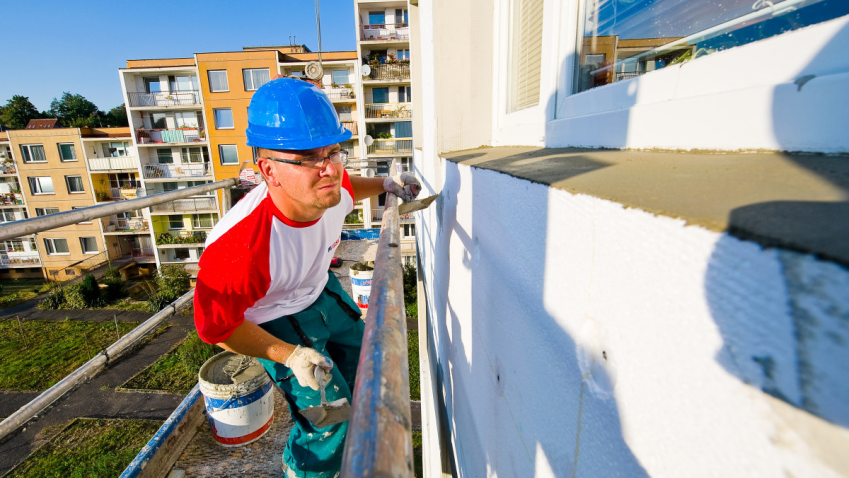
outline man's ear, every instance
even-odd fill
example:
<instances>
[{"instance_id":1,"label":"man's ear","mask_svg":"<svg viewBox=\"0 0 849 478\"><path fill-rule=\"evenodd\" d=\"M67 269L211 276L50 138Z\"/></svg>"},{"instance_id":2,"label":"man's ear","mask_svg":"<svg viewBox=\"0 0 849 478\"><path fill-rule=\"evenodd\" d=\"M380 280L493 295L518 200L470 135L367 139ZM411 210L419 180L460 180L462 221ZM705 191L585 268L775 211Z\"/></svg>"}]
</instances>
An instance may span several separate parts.
<instances>
[{"instance_id":1,"label":"man's ear","mask_svg":"<svg viewBox=\"0 0 849 478\"><path fill-rule=\"evenodd\" d=\"M257 161L257 165L260 172L264 178L268 186L276 187L281 185L277 178L278 170L274 166L273 161L260 157Z\"/></svg>"}]
</instances>

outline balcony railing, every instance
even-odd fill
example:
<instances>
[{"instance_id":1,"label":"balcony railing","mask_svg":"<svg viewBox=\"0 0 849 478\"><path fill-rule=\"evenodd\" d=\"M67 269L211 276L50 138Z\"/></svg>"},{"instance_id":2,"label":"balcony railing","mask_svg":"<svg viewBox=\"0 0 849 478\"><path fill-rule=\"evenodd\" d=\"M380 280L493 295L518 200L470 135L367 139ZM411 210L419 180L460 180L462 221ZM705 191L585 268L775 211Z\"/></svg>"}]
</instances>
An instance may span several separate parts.
<instances>
[{"instance_id":1,"label":"balcony railing","mask_svg":"<svg viewBox=\"0 0 849 478\"><path fill-rule=\"evenodd\" d=\"M91 158L88 160L89 171L99 171L136 169L136 159L132 156L122 156L118 157Z\"/></svg>"},{"instance_id":2,"label":"balcony railing","mask_svg":"<svg viewBox=\"0 0 849 478\"><path fill-rule=\"evenodd\" d=\"M151 207L151 212L172 212L177 213L203 211L213 210L217 210L214 198L195 198L191 199L180 199L167 203L156 205Z\"/></svg>"},{"instance_id":3,"label":"balcony railing","mask_svg":"<svg viewBox=\"0 0 849 478\"><path fill-rule=\"evenodd\" d=\"M370 104L365 104L365 112L366 118L412 118L412 103L372 103Z\"/></svg>"},{"instance_id":4,"label":"balcony railing","mask_svg":"<svg viewBox=\"0 0 849 478\"><path fill-rule=\"evenodd\" d=\"M17 169L15 163L7 160L6 162L0 164L0 174L17 174Z\"/></svg>"},{"instance_id":5,"label":"balcony railing","mask_svg":"<svg viewBox=\"0 0 849 478\"><path fill-rule=\"evenodd\" d=\"M106 192L100 191L96 193L96 198L98 202L112 201L134 199L145 196L145 192L143 188L110 188L108 193Z\"/></svg>"},{"instance_id":6,"label":"balcony railing","mask_svg":"<svg viewBox=\"0 0 849 478\"><path fill-rule=\"evenodd\" d=\"M368 146L367 153L370 155L385 155L408 154L412 154L413 146L413 142L412 138L394 139L374 139L372 145Z\"/></svg>"},{"instance_id":7,"label":"balcony railing","mask_svg":"<svg viewBox=\"0 0 849 478\"><path fill-rule=\"evenodd\" d=\"M23 195L20 193L2 193L0 196L0 205L5 206L23 205Z\"/></svg>"},{"instance_id":8,"label":"balcony railing","mask_svg":"<svg viewBox=\"0 0 849 478\"><path fill-rule=\"evenodd\" d=\"M343 127L344 127L348 130L354 135L358 135L358 123L353 121L344 121L342 122L341 122ZM350 154L354 154L353 148L354 147L352 147L348 149L348 150ZM345 149L344 145L342 149Z\"/></svg>"},{"instance_id":9,"label":"balcony railing","mask_svg":"<svg viewBox=\"0 0 849 478\"><path fill-rule=\"evenodd\" d=\"M179 178L194 177L202 177L211 175L210 166L206 163L201 164L187 164L175 165L167 164L143 165L143 174L145 179Z\"/></svg>"},{"instance_id":10,"label":"balcony railing","mask_svg":"<svg viewBox=\"0 0 849 478\"><path fill-rule=\"evenodd\" d=\"M142 218L120 219L112 217L108 224L104 226L104 232L122 232L145 231L149 231L149 225L147 221Z\"/></svg>"},{"instance_id":11,"label":"balcony railing","mask_svg":"<svg viewBox=\"0 0 849 478\"><path fill-rule=\"evenodd\" d=\"M137 142L140 144L180 143L199 142L203 140L203 133L202 129L196 128L188 128L184 129L136 129Z\"/></svg>"},{"instance_id":12,"label":"balcony railing","mask_svg":"<svg viewBox=\"0 0 849 478\"><path fill-rule=\"evenodd\" d=\"M133 248L130 253L131 257L135 259L146 258L155 258L155 253L153 248Z\"/></svg>"},{"instance_id":13,"label":"balcony railing","mask_svg":"<svg viewBox=\"0 0 849 478\"><path fill-rule=\"evenodd\" d=\"M411 79L410 64L382 64L375 66L371 66L370 69L369 79L374 80L398 80Z\"/></svg>"},{"instance_id":14,"label":"balcony railing","mask_svg":"<svg viewBox=\"0 0 849 478\"><path fill-rule=\"evenodd\" d=\"M337 87L326 87L322 89L329 99L334 100L351 100L355 99L355 94L353 88Z\"/></svg>"},{"instance_id":15,"label":"balcony railing","mask_svg":"<svg viewBox=\"0 0 849 478\"><path fill-rule=\"evenodd\" d=\"M378 24L362 25L362 31L361 40L372 41L384 41L409 40L410 36L410 31L407 23L391 23L389 24Z\"/></svg>"},{"instance_id":16,"label":"balcony railing","mask_svg":"<svg viewBox=\"0 0 849 478\"><path fill-rule=\"evenodd\" d=\"M30 251L32 252L17 252L9 251L7 252L0 252L0 265L6 266L19 265L39 265L41 264L38 252Z\"/></svg>"},{"instance_id":17,"label":"balcony railing","mask_svg":"<svg viewBox=\"0 0 849 478\"><path fill-rule=\"evenodd\" d=\"M200 104L200 93L194 89L187 91L163 92L153 92L149 93L141 92L128 92L130 106L135 107L188 106Z\"/></svg>"}]
</instances>

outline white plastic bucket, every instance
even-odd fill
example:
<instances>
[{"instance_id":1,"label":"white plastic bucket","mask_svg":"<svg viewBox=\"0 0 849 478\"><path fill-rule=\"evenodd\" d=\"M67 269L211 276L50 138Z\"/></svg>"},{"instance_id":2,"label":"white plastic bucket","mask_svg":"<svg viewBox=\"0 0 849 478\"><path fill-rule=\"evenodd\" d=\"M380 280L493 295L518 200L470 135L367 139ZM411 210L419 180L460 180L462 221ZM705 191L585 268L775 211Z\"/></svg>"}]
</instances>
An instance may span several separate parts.
<instances>
[{"instance_id":1,"label":"white plastic bucket","mask_svg":"<svg viewBox=\"0 0 849 478\"><path fill-rule=\"evenodd\" d=\"M225 351L214 356L201 367L199 374L200 389L203 394L209 423L214 439L224 446L231 447L246 445L260 438L269 430L273 420L274 403L271 380L260 363L255 359Z\"/></svg>"},{"instance_id":2,"label":"white plastic bucket","mask_svg":"<svg viewBox=\"0 0 849 478\"><path fill-rule=\"evenodd\" d=\"M352 286L352 294L353 298L359 307L363 309L367 309L371 289L373 270L362 271L349 268ZM369 265L366 262L362 262L354 264L362 264Z\"/></svg>"}]
</instances>

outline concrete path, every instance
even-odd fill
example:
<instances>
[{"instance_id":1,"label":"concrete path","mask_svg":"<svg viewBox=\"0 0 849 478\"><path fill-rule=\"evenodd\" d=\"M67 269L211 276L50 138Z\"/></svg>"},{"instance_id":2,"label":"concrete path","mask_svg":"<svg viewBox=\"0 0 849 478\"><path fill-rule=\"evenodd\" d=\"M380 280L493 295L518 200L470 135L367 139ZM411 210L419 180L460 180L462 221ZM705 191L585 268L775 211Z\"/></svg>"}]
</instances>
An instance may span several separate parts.
<instances>
[{"instance_id":1,"label":"concrete path","mask_svg":"<svg viewBox=\"0 0 849 478\"><path fill-rule=\"evenodd\" d=\"M89 381L58 400L43 413L5 440L0 446L0 477L24 459L49 437L38 434L48 427L55 427L55 432L73 419L81 417L96 418L136 418L165 420L182 401L183 395L171 394L114 391L117 387L154 362L184 338L193 328L192 316L179 314L167 320L171 327L153 341L118 361ZM79 320L112 320L112 314L118 311L38 311L26 316L26 320L64 320L66 315ZM0 417L6 417L37 396L39 392L0 392ZM135 312L124 312L118 316L118 320L145 320L152 314ZM62 313L61 317L53 312Z\"/></svg>"}]
</instances>

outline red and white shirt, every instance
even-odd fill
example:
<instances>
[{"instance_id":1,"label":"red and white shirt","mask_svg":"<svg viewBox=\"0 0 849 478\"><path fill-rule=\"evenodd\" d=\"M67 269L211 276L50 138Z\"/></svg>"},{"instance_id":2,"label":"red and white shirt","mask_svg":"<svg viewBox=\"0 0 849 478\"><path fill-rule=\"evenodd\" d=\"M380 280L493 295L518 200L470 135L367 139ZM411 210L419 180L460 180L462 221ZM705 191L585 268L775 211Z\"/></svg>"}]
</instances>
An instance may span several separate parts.
<instances>
[{"instance_id":1,"label":"red and white shirt","mask_svg":"<svg viewBox=\"0 0 849 478\"><path fill-rule=\"evenodd\" d=\"M245 320L259 324L304 310L316 300L327 282L329 263L340 240L344 217L354 209L353 191L347 172L343 171L340 203L326 210L319 220L305 223L296 222L284 216L271 200L265 182L259 185L232 208L214 228L208 238L199 264L200 268L194 298L195 322L200 338L208 343L219 343L227 339L236 327Z\"/></svg>"}]
</instances>

